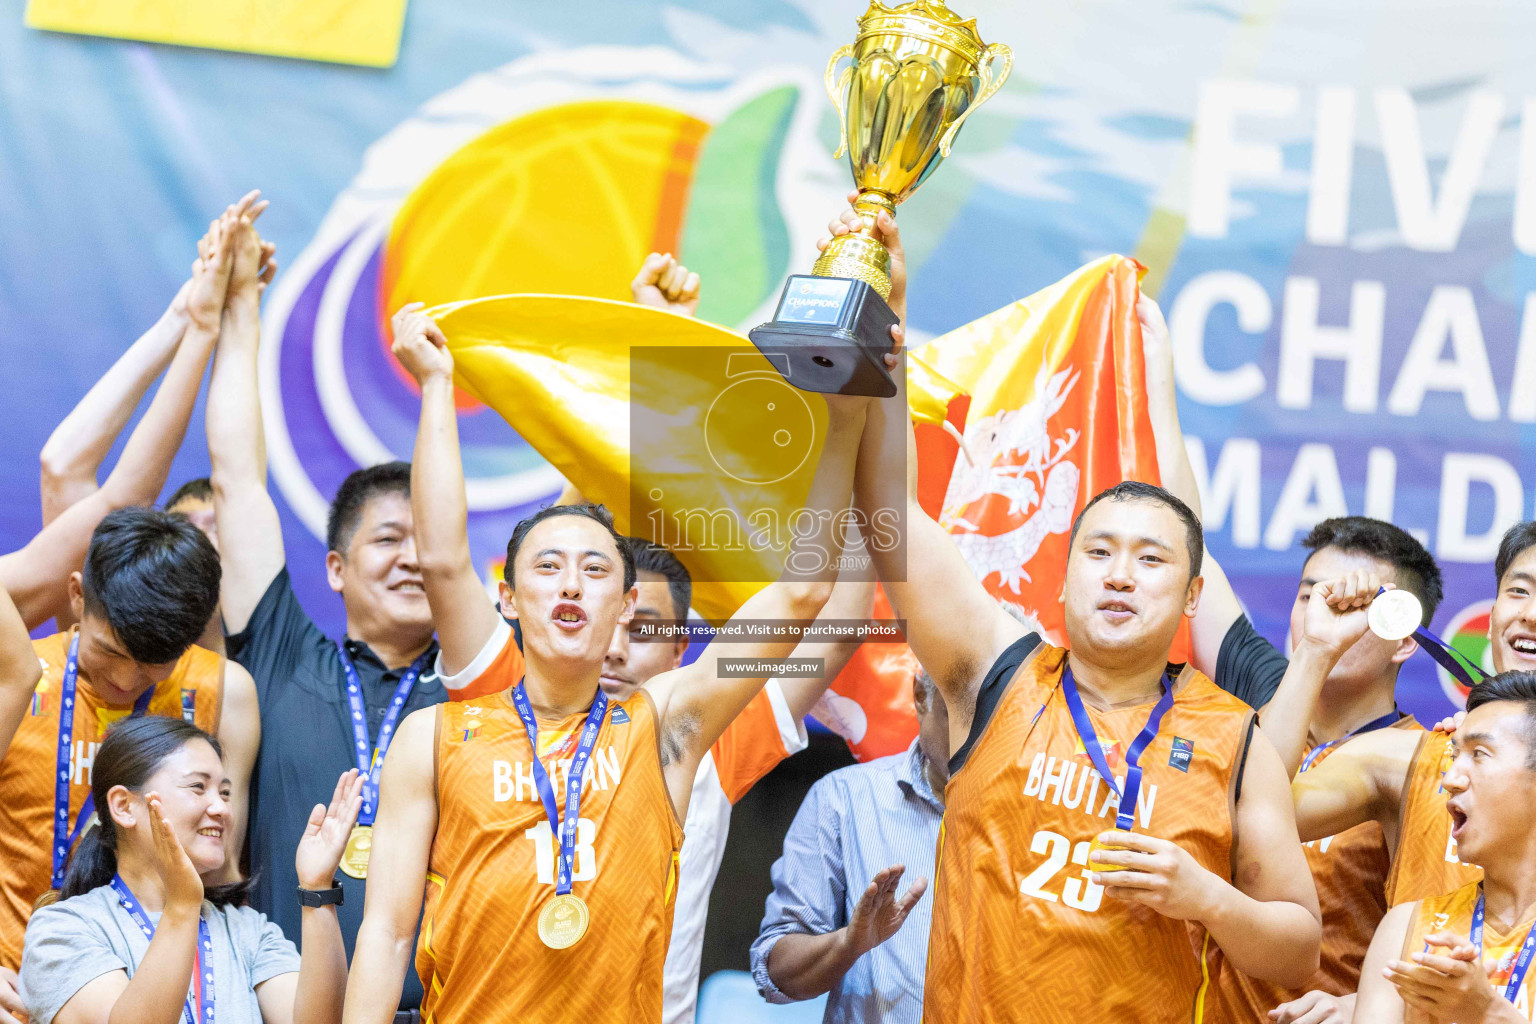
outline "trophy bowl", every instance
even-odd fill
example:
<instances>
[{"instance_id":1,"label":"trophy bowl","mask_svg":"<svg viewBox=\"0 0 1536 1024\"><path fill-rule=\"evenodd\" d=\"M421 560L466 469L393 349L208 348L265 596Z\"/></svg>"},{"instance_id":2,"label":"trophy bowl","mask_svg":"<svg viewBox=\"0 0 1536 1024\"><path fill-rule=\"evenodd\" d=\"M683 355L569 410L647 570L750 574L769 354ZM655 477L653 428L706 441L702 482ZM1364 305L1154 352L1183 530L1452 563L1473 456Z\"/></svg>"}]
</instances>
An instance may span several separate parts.
<instances>
[{"instance_id":1,"label":"trophy bowl","mask_svg":"<svg viewBox=\"0 0 1536 1024\"><path fill-rule=\"evenodd\" d=\"M826 71L827 88L839 113L841 143L835 157L847 152L854 182L860 193L854 208L871 217L902 202L926 180L950 152L955 137L968 116L1000 88L1011 72L1012 51L1003 44L984 45L976 32L974 19L962 20L939 0L921 0L891 8L875 0L862 19L856 42L833 53ZM849 276L868 281L884 298L889 296L889 258L875 242L872 257L864 254L870 246L858 237L842 236L821 256L812 272L820 276ZM878 270L873 279L861 276L855 263ZM844 57L853 61L837 78L832 77Z\"/></svg>"},{"instance_id":2,"label":"trophy bowl","mask_svg":"<svg viewBox=\"0 0 1536 1024\"><path fill-rule=\"evenodd\" d=\"M983 44L972 19L961 19L940 0L916 0L893 7L874 0L859 21L855 41L836 50L826 66L826 85L840 118L839 157L846 151L858 195L853 208L864 218L862 228L835 238L814 264L811 275L791 275L773 320L748 335L762 352L783 355L774 365L788 366L790 383L805 390L890 397L897 389L880 357L890 349L889 327L899 320L886 301L891 291L889 252L870 232L880 209L891 210L916 190L949 154L954 139L968 116L1002 86L1012 68L1012 52L1005 44Z\"/></svg>"}]
</instances>

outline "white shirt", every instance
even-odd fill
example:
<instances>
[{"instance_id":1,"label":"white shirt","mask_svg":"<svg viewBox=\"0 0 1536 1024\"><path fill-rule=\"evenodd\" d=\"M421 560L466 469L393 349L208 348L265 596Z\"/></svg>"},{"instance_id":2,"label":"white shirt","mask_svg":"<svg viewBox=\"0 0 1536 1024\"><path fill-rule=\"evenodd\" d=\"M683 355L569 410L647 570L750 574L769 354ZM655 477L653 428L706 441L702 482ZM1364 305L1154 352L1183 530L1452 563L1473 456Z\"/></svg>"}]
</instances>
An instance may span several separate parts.
<instances>
[{"instance_id":1,"label":"white shirt","mask_svg":"<svg viewBox=\"0 0 1536 1024\"><path fill-rule=\"evenodd\" d=\"M693 1024L697 999L702 948L710 895L722 861L733 804L777 761L806 748L808 740L803 721L794 720L777 679L769 679L763 691L733 723L729 730L752 735L738 735L732 751L730 732L704 756L695 778L685 823L685 840L680 853L679 878L672 933L664 970L663 1024ZM760 710L765 697L777 730L770 734Z\"/></svg>"}]
</instances>

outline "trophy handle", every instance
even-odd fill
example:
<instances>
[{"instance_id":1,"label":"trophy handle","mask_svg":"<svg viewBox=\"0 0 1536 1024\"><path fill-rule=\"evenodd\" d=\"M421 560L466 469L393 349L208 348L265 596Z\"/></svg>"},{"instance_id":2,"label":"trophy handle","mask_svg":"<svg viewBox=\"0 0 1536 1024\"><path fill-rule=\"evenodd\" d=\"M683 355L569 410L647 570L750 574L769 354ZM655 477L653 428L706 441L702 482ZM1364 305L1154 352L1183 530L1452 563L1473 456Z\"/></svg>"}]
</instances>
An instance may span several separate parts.
<instances>
[{"instance_id":1,"label":"trophy handle","mask_svg":"<svg viewBox=\"0 0 1536 1024\"><path fill-rule=\"evenodd\" d=\"M833 155L834 160L841 157L847 149L845 98L846 88L853 69L851 65L843 70L842 74L834 80L834 69L840 60L852 57L853 44L845 44L833 52L826 67L825 74L825 86L829 96L839 115L839 141L837 149Z\"/></svg>"},{"instance_id":2,"label":"trophy handle","mask_svg":"<svg viewBox=\"0 0 1536 1024\"><path fill-rule=\"evenodd\" d=\"M954 138L965 121L974 111L999 90L1009 77L1013 63L1013 55L1010 47L1001 43L993 43L984 50L983 62L977 69L982 81L976 98L959 117L948 128L941 140L940 153L945 159L949 156ZM994 74L994 67L1001 59L1001 72Z\"/></svg>"}]
</instances>

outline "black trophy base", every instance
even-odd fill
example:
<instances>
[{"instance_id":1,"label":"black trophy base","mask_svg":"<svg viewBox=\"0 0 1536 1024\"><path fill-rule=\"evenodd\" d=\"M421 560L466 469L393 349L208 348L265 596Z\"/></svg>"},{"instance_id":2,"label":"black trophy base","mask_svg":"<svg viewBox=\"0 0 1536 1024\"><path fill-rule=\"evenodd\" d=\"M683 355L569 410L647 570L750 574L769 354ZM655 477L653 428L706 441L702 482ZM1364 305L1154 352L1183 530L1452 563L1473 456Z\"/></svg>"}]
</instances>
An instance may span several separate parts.
<instances>
[{"instance_id":1,"label":"black trophy base","mask_svg":"<svg viewBox=\"0 0 1536 1024\"><path fill-rule=\"evenodd\" d=\"M792 386L806 391L886 398L896 395L897 388L882 358L892 347L890 328L899 320L884 299L867 283L853 279L796 275L789 278L773 320L748 332L751 340Z\"/></svg>"}]
</instances>

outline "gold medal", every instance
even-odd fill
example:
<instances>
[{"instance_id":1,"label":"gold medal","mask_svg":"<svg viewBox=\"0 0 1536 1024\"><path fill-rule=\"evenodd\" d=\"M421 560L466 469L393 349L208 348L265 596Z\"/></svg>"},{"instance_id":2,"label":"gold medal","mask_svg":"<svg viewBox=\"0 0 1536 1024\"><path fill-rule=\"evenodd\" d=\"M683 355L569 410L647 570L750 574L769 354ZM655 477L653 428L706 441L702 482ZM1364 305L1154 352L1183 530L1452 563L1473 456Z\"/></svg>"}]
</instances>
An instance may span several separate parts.
<instances>
[{"instance_id":1,"label":"gold medal","mask_svg":"<svg viewBox=\"0 0 1536 1024\"><path fill-rule=\"evenodd\" d=\"M339 865L341 871L351 877L358 879L366 879L372 843L373 826L357 825L351 831Z\"/></svg>"},{"instance_id":2,"label":"gold medal","mask_svg":"<svg viewBox=\"0 0 1536 1024\"><path fill-rule=\"evenodd\" d=\"M1124 850L1124 847L1100 843L1096 838L1090 844L1086 865L1089 870L1102 873L1126 870L1121 865L1100 863L1095 862L1095 852L1106 850Z\"/></svg>"},{"instance_id":3,"label":"gold medal","mask_svg":"<svg viewBox=\"0 0 1536 1024\"><path fill-rule=\"evenodd\" d=\"M539 915L537 926L539 937L546 946L553 949L565 949L578 943L584 936L588 927L590 915L586 903L573 894L556 896L544 906Z\"/></svg>"}]
</instances>

